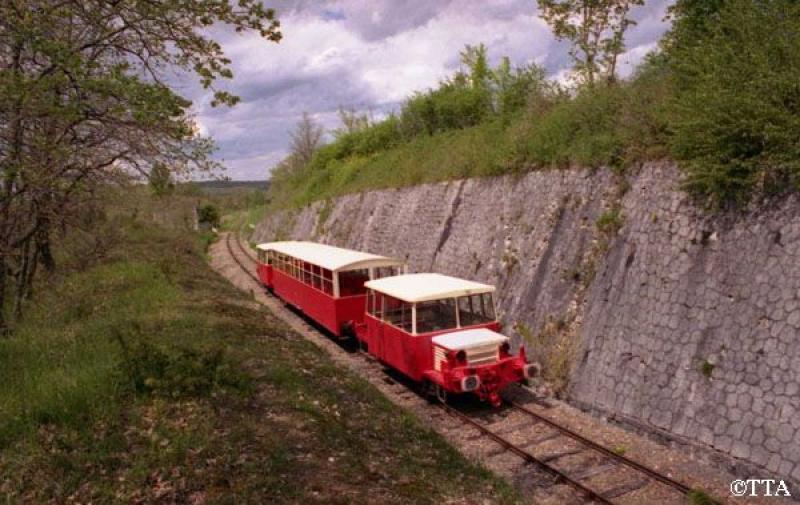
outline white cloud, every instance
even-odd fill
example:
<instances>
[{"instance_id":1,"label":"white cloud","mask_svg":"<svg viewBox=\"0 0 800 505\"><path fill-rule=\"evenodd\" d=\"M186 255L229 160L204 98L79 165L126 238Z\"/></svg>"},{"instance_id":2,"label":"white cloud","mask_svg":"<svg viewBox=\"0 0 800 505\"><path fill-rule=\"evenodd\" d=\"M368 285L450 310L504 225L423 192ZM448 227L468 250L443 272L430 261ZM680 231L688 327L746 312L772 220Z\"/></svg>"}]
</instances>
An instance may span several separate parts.
<instances>
[{"instance_id":1,"label":"white cloud","mask_svg":"<svg viewBox=\"0 0 800 505\"><path fill-rule=\"evenodd\" d=\"M233 61L235 79L227 88L242 97L242 102L233 109L210 108L210 92L194 89L195 108L199 127L216 138L233 178L263 178L269 165L278 161L286 152L289 132L305 110L315 114L326 128L334 128L337 122L335 111L340 106L374 110L377 118L414 92L432 87L459 68L458 52L467 44L486 43L493 63L506 54L516 66L535 62L546 67L556 79L566 78L569 65L565 44L554 40L547 25L536 15L535 2L528 0L472 0L431 2L427 0L374 0L367 9L362 0L325 0L314 2L281 2L277 5L284 37L280 44L269 43L252 34L224 34L219 37L226 53ZM623 55L620 69L628 75L665 29L663 18L666 0L649 2L638 15L639 22L627 37L632 48Z\"/></svg>"}]
</instances>

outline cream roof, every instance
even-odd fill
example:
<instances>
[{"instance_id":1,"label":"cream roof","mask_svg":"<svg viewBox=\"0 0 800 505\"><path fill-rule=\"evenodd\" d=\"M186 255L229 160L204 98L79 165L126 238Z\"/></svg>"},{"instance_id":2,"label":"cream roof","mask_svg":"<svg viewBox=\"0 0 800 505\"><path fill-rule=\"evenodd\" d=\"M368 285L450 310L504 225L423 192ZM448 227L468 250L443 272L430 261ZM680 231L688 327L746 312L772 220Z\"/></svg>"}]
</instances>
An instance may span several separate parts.
<instances>
[{"instance_id":1,"label":"cream roof","mask_svg":"<svg viewBox=\"0 0 800 505\"><path fill-rule=\"evenodd\" d=\"M346 249L319 243L299 241L276 242L264 243L257 245L257 249L266 251L273 250L316 265L332 271L343 271L364 268L403 265L404 261L396 259L358 251Z\"/></svg>"},{"instance_id":2,"label":"cream roof","mask_svg":"<svg viewBox=\"0 0 800 505\"><path fill-rule=\"evenodd\" d=\"M436 336L432 339L435 344L450 350L459 350L488 345L499 345L507 341L508 337L493 331L486 328L477 328L458 331L443 334Z\"/></svg>"},{"instance_id":3,"label":"cream roof","mask_svg":"<svg viewBox=\"0 0 800 505\"><path fill-rule=\"evenodd\" d=\"M364 283L366 287L404 301L412 303L464 296L474 294L489 293L495 290L494 286L434 273L419 273L387 277Z\"/></svg>"}]
</instances>

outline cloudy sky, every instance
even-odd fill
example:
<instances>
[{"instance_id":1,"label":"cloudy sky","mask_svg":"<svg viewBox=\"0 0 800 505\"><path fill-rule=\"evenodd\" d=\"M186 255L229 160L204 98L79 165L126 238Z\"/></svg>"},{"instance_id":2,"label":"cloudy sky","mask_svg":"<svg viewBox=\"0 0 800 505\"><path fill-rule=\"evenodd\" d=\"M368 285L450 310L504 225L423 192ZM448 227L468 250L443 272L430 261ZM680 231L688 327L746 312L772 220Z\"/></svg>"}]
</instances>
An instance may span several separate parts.
<instances>
[{"instance_id":1,"label":"cloudy sky","mask_svg":"<svg viewBox=\"0 0 800 505\"><path fill-rule=\"evenodd\" d=\"M506 54L516 66L534 62L545 67L550 75L559 78L570 65L566 44L554 40L547 25L537 17L536 0L305 0L269 2L265 4L277 10L284 38L279 44L269 43L251 34L215 33L233 62L234 80L225 84L227 89L240 96L243 100L234 108L210 108L210 96L188 81L182 83L183 93L193 98L196 117L202 132L212 136L219 146L217 156L227 167L227 175L233 179L266 179L271 167L286 155L290 131L304 111L308 111L329 130L338 126L337 110L340 106L372 112L377 118L398 107L403 99L415 91L427 89L459 68L458 52L467 44L486 43L493 64ZM626 36L628 51L623 59L622 74L626 74L652 48L668 26L664 19L668 0L647 0L645 6L635 8L631 13L638 23Z\"/></svg>"}]
</instances>

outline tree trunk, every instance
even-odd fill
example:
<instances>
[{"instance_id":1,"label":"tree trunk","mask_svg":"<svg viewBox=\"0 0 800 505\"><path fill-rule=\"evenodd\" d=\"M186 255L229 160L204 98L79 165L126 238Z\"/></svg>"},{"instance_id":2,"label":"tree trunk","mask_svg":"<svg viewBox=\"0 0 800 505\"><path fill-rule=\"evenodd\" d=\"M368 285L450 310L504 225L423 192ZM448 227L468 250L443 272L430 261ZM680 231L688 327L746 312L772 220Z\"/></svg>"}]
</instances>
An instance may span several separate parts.
<instances>
[{"instance_id":1,"label":"tree trunk","mask_svg":"<svg viewBox=\"0 0 800 505\"><path fill-rule=\"evenodd\" d=\"M6 270L5 258L2 252L0 252L0 338L8 333L8 326L5 317L6 285Z\"/></svg>"},{"instance_id":2,"label":"tree trunk","mask_svg":"<svg viewBox=\"0 0 800 505\"><path fill-rule=\"evenodd\" d=\"M28 279L30 247L30 240L26 240L22 247L20 258L20 264L18 269L14 297L14 301L13 316L15 320L19 320L22 315L22 308L25 292L27 291Z\"/></svg>"}]
</instances>

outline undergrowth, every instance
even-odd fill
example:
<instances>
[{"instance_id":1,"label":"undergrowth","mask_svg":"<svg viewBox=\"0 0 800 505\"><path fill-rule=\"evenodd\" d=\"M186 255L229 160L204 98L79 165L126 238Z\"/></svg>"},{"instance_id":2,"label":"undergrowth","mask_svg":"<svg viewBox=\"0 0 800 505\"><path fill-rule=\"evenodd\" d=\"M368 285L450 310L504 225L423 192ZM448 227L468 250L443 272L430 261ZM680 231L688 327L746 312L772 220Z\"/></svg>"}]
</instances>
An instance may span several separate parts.
<instances>
[{"instance_id":1,"label":"undergrowth","mask_svg":"<svg viewBox=\"0 0 800 505\"><path fill-rule=\"evenodd\" d=\"M209 268L198 236L187 232L168 231L135 221L116 222L123 241L117 241L89 264L50 278L46 289L40 289L25 319L9 337L0 339L0 502L299 503L436 503L472 499L513 504L515 496L507 485L465 460L433 432L388 402L372 386L333 365L322 351L301 338Z\"/></svg>"}]
</instances>

